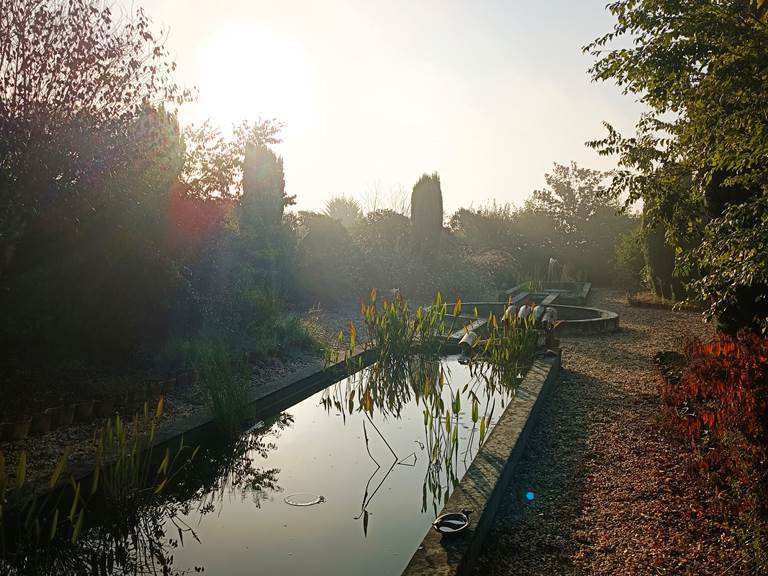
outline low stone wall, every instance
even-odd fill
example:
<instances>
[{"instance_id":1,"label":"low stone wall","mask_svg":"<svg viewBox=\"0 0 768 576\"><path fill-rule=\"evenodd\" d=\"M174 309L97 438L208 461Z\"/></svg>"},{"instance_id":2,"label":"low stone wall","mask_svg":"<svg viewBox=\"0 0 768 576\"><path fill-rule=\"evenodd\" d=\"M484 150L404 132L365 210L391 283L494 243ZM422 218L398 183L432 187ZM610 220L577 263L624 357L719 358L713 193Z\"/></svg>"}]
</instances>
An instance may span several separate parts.
<instances>
[{"instance_id":1,"label":"low stone wall","mask_svg":"<svg viewBox=\"0 0 768 576\"><path fill-rule=\"evenodd\" d=\"M558 312L558 318L561 322L557 326L555 332L558 337L565 337L580 336L613 332L619 330L619 317L617 313L600 309L575 306L569 306L555 305L554 307Z\"/></svg>"},{"instance_id":2,"label":"low stone wall","mask_svg":"<svg viewBox=\"0 0 768 576\"><path fill-rule=\"evenodd\" d=\"M404 572L404 576L445 576L471 573L504 494L526 445L528 437L556 382L562 358L554 354L541 357L536 360L488 438L479 451L466 474L444 507L443 513L459 511L463 509L472 510L470 527L454 535L443 536L432 530L428 532Z\"/></svg>"}]
</instances>

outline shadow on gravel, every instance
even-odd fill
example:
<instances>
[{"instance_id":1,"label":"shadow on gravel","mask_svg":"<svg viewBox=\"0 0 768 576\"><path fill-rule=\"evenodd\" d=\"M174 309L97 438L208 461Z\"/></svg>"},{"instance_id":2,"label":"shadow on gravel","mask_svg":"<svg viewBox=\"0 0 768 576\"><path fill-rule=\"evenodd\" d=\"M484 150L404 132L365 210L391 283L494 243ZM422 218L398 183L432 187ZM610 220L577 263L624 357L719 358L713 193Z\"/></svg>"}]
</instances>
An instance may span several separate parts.
<instances>
[{"instance_id":1,"label":"shadow on gravel","mask_svg":"<svg viewBox=\"0 0 768 576\"><path fill-rule=\"evenodd\" d=\"M475 571L475 575L578 574L570 561L579 542L574 534L576 520L580 513L586 477L585 468L587 442L592 422L615 417L621 406L634 403L613 384L568 370L563 370L558 385L534 430L487 539ZM603 412L610 405L609 414Z\"/></svg>"}]
</instances>

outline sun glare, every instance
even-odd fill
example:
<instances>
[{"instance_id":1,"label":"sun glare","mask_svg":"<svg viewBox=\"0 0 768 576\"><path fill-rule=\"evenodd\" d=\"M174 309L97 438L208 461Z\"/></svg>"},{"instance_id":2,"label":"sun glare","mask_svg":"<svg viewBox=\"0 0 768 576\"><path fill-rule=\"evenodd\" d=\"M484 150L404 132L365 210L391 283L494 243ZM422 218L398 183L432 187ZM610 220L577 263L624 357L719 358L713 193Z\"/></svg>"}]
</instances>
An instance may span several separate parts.
<instances>
[{"instance_id":1,"label":"sun glare","mask_svg":"<svg viewBox=\"0 0 768 576\"><path fill-rule=\"evenodd\" d=\"M236 27L225 30L210 38L204 45L197 78L198 98L196 109L199 119L210 119L213 123L225 128L244 119L275 118L288 125L305 124L309 119L311 85L309 69L303 48L291 38L280 36L263 29L251 27Z\"/></svg>"}]
</instances>

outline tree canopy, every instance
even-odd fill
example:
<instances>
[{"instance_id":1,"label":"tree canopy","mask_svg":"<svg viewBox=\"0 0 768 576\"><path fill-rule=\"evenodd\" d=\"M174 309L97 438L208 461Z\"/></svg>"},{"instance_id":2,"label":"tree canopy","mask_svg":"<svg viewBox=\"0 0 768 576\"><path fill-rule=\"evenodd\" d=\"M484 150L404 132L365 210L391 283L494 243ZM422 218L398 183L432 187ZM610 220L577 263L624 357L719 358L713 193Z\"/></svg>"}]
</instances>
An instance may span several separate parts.
<instances>
[{"instance_id":1,"label":"tree canopy","mask_svg":"<svg viewBox=\"0 0 768 576\"><path fill-rule=\"evenodd\" d=\"M641 116L634 136L625 137L607 124L607 137L587 143L605 155L618 155L619 165L609 189L616 197L627 192L629 203L642 199L651 218L663 219L669 226L668 237L687 253L679 270L692 278L690 295L709 304L709 315L734 320L727 323L732 330L741 325L768 325L768 302L766 296L767 258L754 253L768 233L765 220L758 216L764 208L768 185L768 5L762 0L683 2L674 0L620 0L607 6L616 19L615 28L583 49L596 59L590 71L594 80L613 81L650 108ZM736 319L733 312L740 307L747 315ZM690 238L701 236L694 248Z\"/></svg>"}]
</instances>

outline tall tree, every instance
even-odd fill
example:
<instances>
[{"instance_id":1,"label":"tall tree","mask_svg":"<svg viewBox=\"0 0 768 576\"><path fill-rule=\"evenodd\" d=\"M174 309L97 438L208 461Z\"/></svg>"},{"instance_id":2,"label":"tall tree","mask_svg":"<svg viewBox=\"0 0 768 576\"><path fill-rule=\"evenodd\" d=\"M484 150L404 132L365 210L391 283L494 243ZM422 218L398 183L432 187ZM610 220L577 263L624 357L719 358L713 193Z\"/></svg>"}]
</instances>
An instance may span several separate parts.
<instances>
[{"instance_id":1,"label":"tall tree","mask_svg":"<svg viewBox=\"0 0 768 576\"><path fill-rule=\"evenodd\" d=\"M259 219L265 226L278 226L281 222L285 206L294 203L294 198L288 196L285 191L285 181L282 158L277 156L265 143L249 141L246 145L244 153L242 183L242 203L249 220L254 222Z\"/></svg>"},{"instance_id":2,"label":"tall tree","mask_svg":"<svg viewBox=\"0 0 768 576\"><path fill-rule=\"evenodd\" d=\"M568 166L555 164L552 172L544 175L548 187L534 191L529 202L533 209L550 215L563 233L568 237L573 237L574 242L585 241L579 233L584 230L584 223L594 217L598 211L610 204L618 209L618 205L606 201L604 183L609 174L598 171L579 167L574 161Z\"/></svg>"},{"instance_id":3,"label":"tall tree","mask_svg":"<svg viewBox=\"0 0 768 576\"><path fill-rule=\"evenodd\" d=\"M413 237L417 247L417 251L423 255L433 255L439 245L443 222L443 203L440 178L436 172L432 174L423 174L414 186L411 197L411 220L413 228Z\"/></svg>"},{"instance_id":4,"label":"tall tree","mask_svg":"<svg viewBox=\"0 0 768 576\"><path fill-rule=\"evenodd\" d=\"M727 2L680 2L676 0L621 0L608 5L617 22L613 30L584 48L596 58L591 71L594 80L613 80L651 109L639 119L636 136L625 138L609 125L607 138L588 143L605 155L618 154L621 169L615 173L611 189L616 195L627 191L629 203L641 199L660 209L655 214L670 223L669 234L684 238L694 228L701 229L701 241L687 253L684 269L694 276L691 293L710 304L708 314L718 316L724 329L733 331L742 326L768 326L768 256L763 248L768 234L768 221L764 218L768 189L768 4L762 0L739 0ZM692 176L687 187L673 174L672 166L683 166ZM613 44L631 39L631 45L613 49Z\"/></svg>"},{"instance_id":5,"label":"tall tree","mask_svg":"<svg viewBox=\"0 0 768 576\"><path fill-rule=\"evenodd\" d=\"M75 228L82 217L100 209L107 194L120 191L103 185L112 175L125 169L133 156L128 133L147 108L171 108L188 99L189 95L174 82L171 75L175 67L142 10L116 21L108 5L96 0L0 0L0 279L7 269L20 240L34 219L55 213L62 226Z\"/></svg>"}]
</instances>

